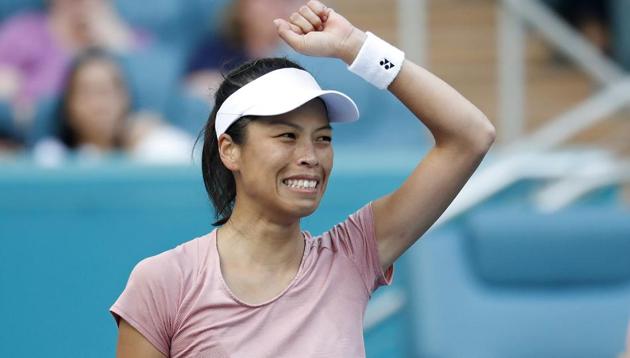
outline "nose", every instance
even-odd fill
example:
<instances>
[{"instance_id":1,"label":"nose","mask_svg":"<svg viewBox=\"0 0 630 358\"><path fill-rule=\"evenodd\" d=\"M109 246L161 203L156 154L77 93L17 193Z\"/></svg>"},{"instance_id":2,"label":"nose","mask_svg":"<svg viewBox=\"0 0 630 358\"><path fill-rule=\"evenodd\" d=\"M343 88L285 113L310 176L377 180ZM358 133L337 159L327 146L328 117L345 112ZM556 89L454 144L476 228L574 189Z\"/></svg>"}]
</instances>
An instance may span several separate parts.
<instances>
[{"instance_id":1,"label":"nose","mask_svg":"<svg viewBox=\"0 0 630 358\"><path fill-rule=\"evenodd\" d=\"M297 153L298 163L301 166L311 167L315 167L319 164L319 160L317 156L315 145L310 141L302 141L304 142L300 145Z\"/></svg>"}]
</instances>

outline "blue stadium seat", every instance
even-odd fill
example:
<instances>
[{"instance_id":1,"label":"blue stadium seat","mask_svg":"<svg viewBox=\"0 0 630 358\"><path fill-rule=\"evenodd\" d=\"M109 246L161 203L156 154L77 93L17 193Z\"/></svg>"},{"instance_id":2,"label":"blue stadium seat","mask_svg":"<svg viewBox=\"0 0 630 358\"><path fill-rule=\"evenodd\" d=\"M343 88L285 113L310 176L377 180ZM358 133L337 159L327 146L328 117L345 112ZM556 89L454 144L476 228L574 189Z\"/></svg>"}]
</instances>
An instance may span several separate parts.
<instances>
[{"instance_id":1,"label":"blue stadium seat","mask_svg":"<svg viewBox=\"0 0 630 358\"><path fill-rule=\"evenodd\" d=\"M157 40L172 47L178 51L189 52L205 31L212 31L212 25L216 23L217 16L229 1L225 0L155 0L150 3L125 0L116 0L116 5L123 17L131 24L156 36Z\"/></svg>"},{"instance_id":2,"label":"blue stadium seat","mask_svg":"<svg viewBox=\"0 0 630 358\"><path fill-rule=\"evenodd\" d=\"M54 95L50 97L42 98L41 100L37 101L35 113L31 126L25 135L25 141L27 146L31 147L37 143L38 141L47 137L57 135L58 126L56 116L56 112L58 108L60 99Z\"/></svg>"},{"instance_id":3,"label":"blue stadium seat","mask_svg":"<svg viewBox=\"0 0 630 358\"><path fill-rule=\"evenodd\" d=\"M195 137L202 131L212 109L212 106L208 103L196 97L188 95L182 90L178 93L174 93L169 101L166 113L166 117L170 123L179 128L184 130Z\"/></svg>"},{"instance_id":4,"label":"blue stadium seat","mask_svg":"<svg viewBox=\"0 0 630 358\"><path fill-rule=\"evenodd\" d=\"M507 357L519 358L540 357L613 357L623 351L625 334L630 313L630 213L616 208L574 208L555 215L540 215L526 210L495 207L472 214L458 223L428 234L412 251L414 280L417 284L415 304L419 351L431 357L464 357L476 358Z\"/></svg>"},{"instance_id":5,"label":"blue stadium seat","mask_svg":"<svg viewBox=\"0 0 630 358\"><path fill-rule=\"evenodd\" d=\"M134 107L139 110L152 110L163 114L166 113L168 103L173 94L179 90L179 80L183 67L183 59L182 55L170 47L157 45L142 50L131 53L122 57L121 61L127 77L134 101Z\"/></svg>"}]
</instances>

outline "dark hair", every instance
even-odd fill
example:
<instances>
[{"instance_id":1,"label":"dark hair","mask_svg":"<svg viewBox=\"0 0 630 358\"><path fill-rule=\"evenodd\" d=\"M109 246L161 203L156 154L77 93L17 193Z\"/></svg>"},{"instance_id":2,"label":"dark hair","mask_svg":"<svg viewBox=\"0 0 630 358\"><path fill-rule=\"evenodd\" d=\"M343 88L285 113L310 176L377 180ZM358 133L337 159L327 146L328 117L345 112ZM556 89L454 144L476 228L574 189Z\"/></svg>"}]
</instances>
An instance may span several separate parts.
<instances>
[{"instance_id":1,"label":"dark hair","mask_svg":"<svg viewBox=\"0 0 630 358\"><path fill-rule=\"evenodd\" d=\"M224 225L231 215L236 196L236 183L232 172L226 168L220 158L218 148L218 142L215 129L215 122L218 109L229 96L248 83L274 70L285 68L295 68L304 70L301 66L285 58L265 58L248 61L227 74L215 93L215 104L203 131L204 141L202 151L202 171L205 188L214 207L217 220L213 225ZM247 138L245 129L248 123L256 118L246 116L237 120L224 132L229 135L236 144L243 144Z\"/></svg>"},{"instance_id":2,"label":"dark hair","mask_svg":"<svg viewBox=\"0 0 630 358\"><path fill-rule=\"evenodd\" d=\"M78 73L84 66L92 62L102 61L113 64L117 70L123 87L127 91L131 101L131 96L129 87L125 80L125 74L119 61L114 55L101 48L89 48L76 57L70 66L65 78L64 89L55 111L56 120L58 124L57 135L60 140L69 148L76 148L79 144L78 134L70 123L71 115L69 111L69 106L70 100L73 95L73 84ZM114 139L114 146L119 149L122 145L122 131ZM131 103L129 105L131 110Z\"/></svg>"}]
</instances>

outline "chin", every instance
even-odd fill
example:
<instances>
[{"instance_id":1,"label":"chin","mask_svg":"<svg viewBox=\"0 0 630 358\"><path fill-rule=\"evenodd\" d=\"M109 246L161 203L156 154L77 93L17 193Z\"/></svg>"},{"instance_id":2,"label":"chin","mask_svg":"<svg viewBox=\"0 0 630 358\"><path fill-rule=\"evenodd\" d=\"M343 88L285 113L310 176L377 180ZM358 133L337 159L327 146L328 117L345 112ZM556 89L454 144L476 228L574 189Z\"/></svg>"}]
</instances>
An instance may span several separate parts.
<instances>
[{"instance_id":1,"label":"chin","mask_svg":"<svg viewBox=\"0 0 630 358\"><path fill-rule=\"evenodd\" d=\"M299 217L302 218L309 216L314 213L317 209L319 205L315 205L317 206L307 208L303 208L303 209L299 211Z\"/></svg>"},{"instance_id":2,"label":"chin","mask_svg":"<svg viewBox=\"0 0 630 358\"><path fill-rule=\"evenodd\" d=\"M309 216L315 212L319 206L319 200L315 203L292 203L287 209L289 215L298 219L300 219Z\"/></svg>"}]
</instances>

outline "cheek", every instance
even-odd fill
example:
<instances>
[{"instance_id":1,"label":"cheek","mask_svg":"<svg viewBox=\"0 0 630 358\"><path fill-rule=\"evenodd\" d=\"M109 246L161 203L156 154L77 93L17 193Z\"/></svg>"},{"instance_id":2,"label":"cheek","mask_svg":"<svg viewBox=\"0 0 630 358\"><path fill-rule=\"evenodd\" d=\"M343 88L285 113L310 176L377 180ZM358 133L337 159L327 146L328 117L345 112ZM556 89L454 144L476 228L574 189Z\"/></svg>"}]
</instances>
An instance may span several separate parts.
<instances>
[{"instance_id":1,"label":"cheek","mask_svg":"<svg viewBox=\"0 0 630 358\"><path fill-rule=\"evenodd\" d=\"M245 153L242 169L243 177L249 181L262 181L266 182L272 180L277 176L278 172L290 162L290 153L274 145L266 145L263 143L257 144L259 145L249 147Z\"/></svg>"},{"instance_id":2,"label":"cheek","mask_svg":"<svg viewBox=\"0 0 630 358\"><path fill-rule=\"evenodd\" d=\"M79 127L83 126L86 121L86 117L89 117L90 109L90 105L85 101L76 100L69 104L68 109L70 120L72 125Z\"/></svg>"},{"instance_id":3,"label":"cheek","mask_svg":"<svg viewBox=\"0 0 630 358\"><path fill-rule=\"evenodd\" d=\"M334 159L334 153L332 147L330 147L322 151L320 162L322 167L327 175L329 175L332 170Z\"/></svg>"}]
</instances>

